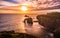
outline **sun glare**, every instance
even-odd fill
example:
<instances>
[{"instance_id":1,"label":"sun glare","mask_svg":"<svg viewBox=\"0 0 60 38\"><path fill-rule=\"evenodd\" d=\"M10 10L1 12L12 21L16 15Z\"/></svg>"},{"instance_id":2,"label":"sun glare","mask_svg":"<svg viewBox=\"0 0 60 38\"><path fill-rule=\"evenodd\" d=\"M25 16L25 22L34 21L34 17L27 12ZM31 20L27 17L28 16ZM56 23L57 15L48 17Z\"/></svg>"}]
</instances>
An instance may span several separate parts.
<instances>
[{"instance_id":1,"label":"sun glare","mask_svg":"<svg viewBox=\"0 0 60 38\"><path fill-rule=\"evenodd\" d=\"M25 6L22 6L21 9L23 11L27 11L29 9Z\"/></svg>"}]
</instances>

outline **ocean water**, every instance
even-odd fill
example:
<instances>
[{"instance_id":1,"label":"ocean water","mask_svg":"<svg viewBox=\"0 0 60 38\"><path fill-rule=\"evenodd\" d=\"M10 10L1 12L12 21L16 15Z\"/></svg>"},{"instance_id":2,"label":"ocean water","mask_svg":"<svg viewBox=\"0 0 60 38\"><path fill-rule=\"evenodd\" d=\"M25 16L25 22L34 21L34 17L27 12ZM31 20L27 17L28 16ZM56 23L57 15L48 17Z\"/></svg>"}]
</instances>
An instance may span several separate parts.
<instances>
[{"instance_id":1,"label":"ocean water","mask_svg":"<svg viewBox=\"0 0 60 38\"><path fill-rule=\"evenodd\" d=\"M39 22L33 22L33 23L32 27L26 26L25 26L23 22L25 18L24 16L26 15L16 14L0 14L0 31L7 31L14 30L16 32L25 33L37 36L41 36L42 37L46 36L46 34L42 28L42 26L37 23ZM33 20L34 21L38 20L36 18L37 15L27 15L30 16ZM25 29L29 28L28 29L28 30Z\"/></svg>"},{"instance_id":2,"label":"ocean water","mask_svg":"<svg viewBox=\"0 0 60 38\"><path fill-rule=\"evenodd\" d=\"M22 32L26 31L24 30L25 28L24 27L24 23L23 22L25 18L24 15L18 14L0 14L0 31L8 31L12 30ZM37 15L27 15L33 18L35 21L36 16Z\"/></svg>"},{"instance_id":3,"label":"ocean water","mask_svg":"<svg viewBox=\"0 0 60 38\"><path fill-rule=\"evenodd\" d=\"M18 30L23 28L23 24L21 25L23 19L23 15L19 15L7 14L0 14L0 31L5 31L3 30L8 31L13 30L17 30L20 31Z\"/></svg>"}]
</instances>

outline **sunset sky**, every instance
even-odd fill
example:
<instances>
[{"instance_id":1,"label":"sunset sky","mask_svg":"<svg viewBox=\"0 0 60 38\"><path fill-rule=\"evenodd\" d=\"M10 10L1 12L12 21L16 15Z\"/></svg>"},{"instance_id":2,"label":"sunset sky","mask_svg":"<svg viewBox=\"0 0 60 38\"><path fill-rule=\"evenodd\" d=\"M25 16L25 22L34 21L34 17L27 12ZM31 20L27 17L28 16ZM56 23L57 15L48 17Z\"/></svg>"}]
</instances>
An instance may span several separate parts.
<instances>
[{"instance_id":1,"label":"sunset sky","mask_svg":"<svg viewBox=\"0 0 60 38\"><path fill-rule=\"evenodd\" d=\"M5 12L6 12L6 8L7 9L10 9L10 10L7 11L7 12L10 11L12 10L11 9L13 9L15 9L13 10L17 9L18 6L19 7L19 5L27 3L28 4L30 4L31 2L32 6L35 6L33 7L38 6L35 8L44 9L49 9L47 10L51 9L55 9L53 10L58 9L60 9L60 0L42 0L44 1L40 0L36 1L38 0L27 0L29 1L23 0L0 0L0 13ZM13 11L11 12L15 12L17 11ZM4 10L5 11L2 10L3 8ZM15 6L17 6L16 8ZM10 6L11 6L11 7L10 8Z\"/></svg>"},{"instance_id":2,"label":"sunset sky","mask_svg":"<svg viewBox=\"0 0 60 38\"><path fill-rule=\"evenodd\" d=\"M14 6L20 4L27 2L32 2L37 3L37 1L33 0L34 1L30 0L26 1L27 0L0 0L0 6ZM40 4L40 6L44 5L45 7L46 5L53 6L60 5L60 0L45 0L41 1L43 0L38 0Z\"/></svg>"}]
</instances>

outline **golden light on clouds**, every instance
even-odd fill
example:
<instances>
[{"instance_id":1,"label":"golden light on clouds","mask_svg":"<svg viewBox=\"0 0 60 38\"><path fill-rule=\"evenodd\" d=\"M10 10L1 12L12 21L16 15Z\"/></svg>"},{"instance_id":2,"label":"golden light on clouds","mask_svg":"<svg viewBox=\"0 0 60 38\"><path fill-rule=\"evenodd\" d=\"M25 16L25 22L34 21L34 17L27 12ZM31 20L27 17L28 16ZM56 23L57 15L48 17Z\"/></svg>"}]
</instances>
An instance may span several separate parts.
<instances>
[{"instance_id":1,"label":"golden light on clouds","mask_svg":"<svg viewBox=\"0 0 60 38\"><path fill-rule=\"evenodd\" d=\"M29 9L25 6L23 6L19 9L22 11L27 11Z\"/></svg>"}]
</instances>

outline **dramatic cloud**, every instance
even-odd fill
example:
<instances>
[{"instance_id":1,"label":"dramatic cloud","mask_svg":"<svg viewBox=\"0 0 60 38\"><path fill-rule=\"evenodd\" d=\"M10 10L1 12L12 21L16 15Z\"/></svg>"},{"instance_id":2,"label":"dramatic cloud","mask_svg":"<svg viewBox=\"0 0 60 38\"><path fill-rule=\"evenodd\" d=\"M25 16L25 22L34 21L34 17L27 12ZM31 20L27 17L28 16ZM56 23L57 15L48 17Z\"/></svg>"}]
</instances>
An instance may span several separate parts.
<instances>
[{"instance_id":1,"label":"dramatic cloud","mask_svg":"<svg viewBox=\"0 0 60 38\"><path fill-rule=\"evenodd\" d=\"M60 5L60 0L44 0L43 1L41 0L36 1L38 0L32 0L34 1L30 0L26 1L27 0L0 0L0 6L4 6L2 5L7 6L17 6L18 4L18 6L23 3L30 2L32 3L32 6L36 6L37 8L42 9L52 7Z\"/></svg>"},{"instance_id":2,"label":"dramatic cloud","mask_svg":"<svg viewBox=\"0 0 60 38\"><path fill-rule=\"evenodd\" d=\"M18 2L10 0L0 0L0 6L15 6L19 3Z\"/></svg>"},{"instance_id":3,"label":"dramatic cloud","mask_svg":"<svg viewBox=\"0 0 60 38\"><path fill-rule=\"evenodd\" d=\"M15 6L18 5L10 2L5 1L1 1L0 4L0 5L11 6Z\"/></svg>"}]
</instances>

